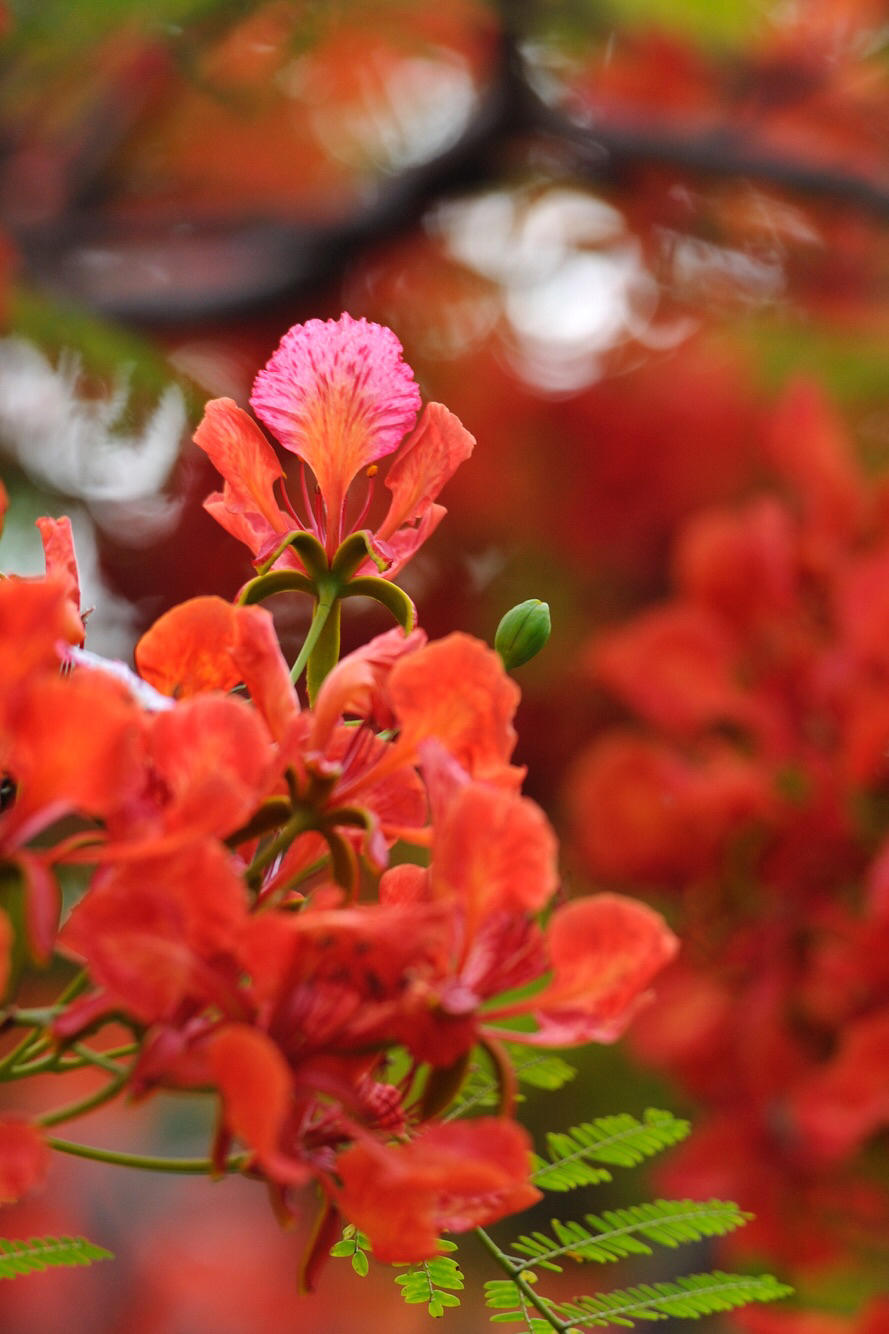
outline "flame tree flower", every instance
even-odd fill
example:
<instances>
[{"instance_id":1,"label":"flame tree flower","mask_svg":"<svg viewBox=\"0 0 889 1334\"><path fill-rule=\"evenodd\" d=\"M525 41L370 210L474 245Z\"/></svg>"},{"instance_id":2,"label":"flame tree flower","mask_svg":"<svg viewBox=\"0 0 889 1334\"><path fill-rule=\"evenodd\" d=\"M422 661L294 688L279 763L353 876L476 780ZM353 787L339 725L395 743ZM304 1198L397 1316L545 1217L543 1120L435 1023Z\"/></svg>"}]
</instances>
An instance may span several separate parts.
<instances>
[{"instance_id":1,"label":"flame tree flower","mask_svg":"<svg viewBox=\"0 0 889 1334\"><path fill-rule=\"evenodd\" d=\"M295 681L306 664L311 695L338 658L340 598L359 595L373 597L391 610L406 631L414 626L413 604L391 581L435 529L446 511L435 499L456 468L470 455L475 442L456 417L440 404L428 403L417 423L421 395L395 334L382 326L344 314L336 321L311 320L290 329L255 381L251 404L261 422L274 434L283 448L299 459L300 502L295 505L286 488L284 467L254 420L229 398L210 401L194 438L224 478L224 489L209 496L204 506L224 528L249 548L260 574L241 591L242 602L255 602L276 592L293 589L313 595L316 604L312 628L293 671ZM388 507L371 528L379 460L391 459L384 481L391 494Z\"/></svg>"}]
</instances>

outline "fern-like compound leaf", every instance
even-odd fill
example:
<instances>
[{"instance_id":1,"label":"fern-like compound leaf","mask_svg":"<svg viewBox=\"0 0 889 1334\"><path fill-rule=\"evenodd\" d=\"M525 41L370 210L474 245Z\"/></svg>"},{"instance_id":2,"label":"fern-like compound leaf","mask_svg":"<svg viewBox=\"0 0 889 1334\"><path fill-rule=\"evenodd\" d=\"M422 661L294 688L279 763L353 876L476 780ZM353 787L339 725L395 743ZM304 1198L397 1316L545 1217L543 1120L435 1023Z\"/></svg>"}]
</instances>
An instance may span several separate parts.
<instances>
[{"instance_id":1,"label":"fern-like compound leaf","mask_svg":"<svg viewBox=\"0 0 889 1334\"><path fill-rule=\"evenodd\" d=\"M557 1091L576 1077L577 1069L561 1056L553 1052L507 1043L505 1045L516 1076L521 1083L543 1091Z\"/></svg>"},{"instance_id":2,"label":"fern-like compound leaf","mask_svg":"<svg viewBox=\"0 0 889 1334\"><path fill-rule=\"evenodd\" d=\"M696 1318L733 1309L754 1302L770 1302L789 1295L793 1291L770 1275L752 1276L715 1271L681 1277L672 1282L658 1282L591 1296L581 1296L567 1302L554 1302L551 1309L558 1320L582 1328L592 1328L612 1324L631 1326L640 1320L652 1321L672 1317Z\"/></svg>"},{"instance_id":3,"label":"fern-like compound leaf","mask_svg":"<svg viewBox=\"0 0 889 1334\"><path fill-rule=\"evenodd\" d=\"M506 1042L505 1047L514 1073L519 1083L544 1091L556 1091L576 1077L577 1069L559 1055ZM488 1059L483 1056L471 1064L458 1096L449 1109L445 1120L451 1120L464 1117L470 1112L495 1107L500 1100L500 1085Z\"/></svg>"},{"instance_id":4,"label":"fern-like compound leaf","mask_svg":"<svg viewBox=\"0 0 889 1334\"><path fill-rule=\"evenodd\" d=\"M449 1255L437 1255L397 1276L395 1281L400 1286L403 1298L407 1304L422 1304L426 1306L428 1314L434 1318L441 1317L445 1309L460 1306L460 1298L456 1294L464 1288L464 1277L456 1261ZM439 1244L448 1251L456 1250L455 1244L442 1240Z\"/></svg>"},{"instance_id":5,"label":"fern-like compound leaf","mask_svg":"<svg viewBox=\"0 0 889 1334\"><path fill-rule=\"evenodd\" d=\"M752 1217L733 1203L724 1201L658 1200L652 1202L585 1216L585 1222L552 1220L553 1236L538 1231L519 1237L511 1249L538 1267L561 1272L561 1261L567 1258L579 1262L593 1261L603 1263L625 1258L634 1254L652 1254L652 1243L674 1248L681 1244L724 1235L745 1224Z\"/></svg>"},{"instance_id":6,"label":"fern-like compound leaf","mask_svg":"<svg viewBox=\"0 0 889 1334\"><path fill-rule=\"evenodd\" d=\"M647 1108L641 1121L628 1114L605 1116L574 1127L565 1132L550 1132L547 1136L548 1158L533 1155L532 1181L539 1189L565 1191L612 1179L608 1167L632 1167L659 1152L680 1142L689 1132L691 1124L665 1111Z\"/></svg>"},{"instance_id":7,"label":"fern-like compound leaf","mask_svg":"<svg viewBox=\"0 0 889 1334\"><path fill-rule=\"evenodd\" d=\"M0 1278L7 1279L56 1267L86 1266L96 1261L115 1258L111 1252L90 1242L82 1237L54 1236L25 1239L0 1238Z\"/></svg>"}]
</instances>

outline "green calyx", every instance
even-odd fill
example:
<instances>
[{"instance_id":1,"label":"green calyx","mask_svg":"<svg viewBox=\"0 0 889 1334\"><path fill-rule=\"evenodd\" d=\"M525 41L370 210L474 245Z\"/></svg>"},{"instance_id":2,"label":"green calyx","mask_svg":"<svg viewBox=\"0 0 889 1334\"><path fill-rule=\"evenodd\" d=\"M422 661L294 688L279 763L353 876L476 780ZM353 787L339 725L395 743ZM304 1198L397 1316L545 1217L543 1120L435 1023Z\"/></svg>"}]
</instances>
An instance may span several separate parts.
<instances>
[{"instance_id":1,"label":"green calyx","mask_svg":"<svg viewBox=\"0 0 889 1334\"><path fill-rule=\"evenodd\" d=\"M339 546L329 562L322 543L311 533L299 530L290 534L264 562L258 575L243 588L238 599L238 605L252 605L281 592L299 592L308 594L316 600L312 620L305 642L290 673L295 683L306 670L309 699L313 703L322 682L339 659L341 600L362 595L377 601L390 612L406 634L413 629L416 619L415 609L411 600L399 587L383 577L356 573L368 559L383 573L387 562L375 551L368 530L351 533ZM293 549L303 567L303 571L272 568L287 549Z\"/></svg>"}]
</instances>

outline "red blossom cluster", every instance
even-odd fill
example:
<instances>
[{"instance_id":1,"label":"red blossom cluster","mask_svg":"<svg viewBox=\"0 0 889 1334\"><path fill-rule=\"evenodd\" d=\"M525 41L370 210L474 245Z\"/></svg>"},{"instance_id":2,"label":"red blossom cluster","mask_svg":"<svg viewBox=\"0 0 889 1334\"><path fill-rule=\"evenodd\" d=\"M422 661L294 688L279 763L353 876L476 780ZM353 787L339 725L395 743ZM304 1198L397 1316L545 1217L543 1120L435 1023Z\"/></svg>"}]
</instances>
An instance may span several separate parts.
<instances>
[{"instance_id":1,"label":"red blossom cluster","mask_svg":"<svg viewBox=\"0 0 889 1334\"><path fill-rule=\"evenodd\" d=\"M885 1245L889 1200L879 1172L863 1158L889 1126L889 828L885 812L889 783L889 517L886 488L866 481L834 412L812 384L791 385L770 419L766 445L781 488L733 507L703 510L684 527L675 550L673 596L594 642L588 660L595 677L627 708L628 720L608 730L582 755L567 785L577 849L598 883L646 895L672 893L686 949L659 986L659 1004L643 1016L633 1036L639 1055L678 1080L707 1112L698 1133L668 1169L673 1184L694 1192L741 1192L758 1216L738 1245L815 1266L842 1260L856 1243L868 1253Z\"/></svg>"},{"instance_id":2,"label":"red blossom cluster","mask_svg":"<svg viewBox=\"0 0 889 1334\"><path fill-rule=\"evenodd\" d=\"M257 571L233 602L199 596L162 615L135 648L136 672L85 651L76 568L68 520L41 520L47 576L0 580L0 768L2 772L0 957L8 1025L40 1026L41 1015L16 1006L16 985L25 954L43 964L59 951L85 969L44 1020L43 1045L3 1059L6 1078L34 1066L63 1070L67 1054L110 1020L132 1031L131 1060L96 1057L113 1094L185 1089L215 1097L218 1113L210 1157L217 1172L238 1168L265 1181L282 1220L304 1206L304 1188L314 1191L322 1211L305 1274L308 1281L345 1220L364 1230L381 1260L409 1261L435 1254L442 1231L463 1231L527 1207L540 1195L530 1181L529 1137L513 1118L511 1071L502 1040L558 1047L617 1038L644 999L650 980L675 953L676 940L657 912L609 893L557 905L556 841L543 812L520 792L523 770L512 763L518 690L494 650L459 632L433 643L413 624L413 608L390 581L444 514L436 495L474 442L440 404L425 407L393 333L347 315L292 328L256 381L252 405L299 470L299 502L290 499L279 457L252 418L228 399L211 402L195 437L223 475L224 489L207 500L208 511L249 548ZM0 1122L0 1198L14 1199L45 1175L49 1148L39 1120ZM500 1114L462 1121L446 1115L479 1044L501 1074ZM357 592L377 597L403 624L339 658L339 603ZM313 596L313 622L297 663L284 661L271 614L257 602L280 591ZM87 887L61 924L58 873L80 867ZM374 477L385 459L389 504L374 521ZM306 667L308 698L297 688Z\"/></svg>"}]
</instances>

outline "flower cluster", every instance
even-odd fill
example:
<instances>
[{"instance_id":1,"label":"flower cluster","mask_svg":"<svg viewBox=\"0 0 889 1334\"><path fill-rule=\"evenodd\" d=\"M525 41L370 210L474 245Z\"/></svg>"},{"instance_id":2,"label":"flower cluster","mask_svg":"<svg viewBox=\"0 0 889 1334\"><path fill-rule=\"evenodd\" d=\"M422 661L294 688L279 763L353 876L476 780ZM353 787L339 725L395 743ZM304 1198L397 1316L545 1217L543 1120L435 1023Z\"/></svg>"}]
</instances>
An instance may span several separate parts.
<instances>
[{"instance_id":1,"label":"flower cluster","mask_svg":"<svg viewBox=\"0 0 889 1334\"><path fill-rule=\"evenodd\" d=\"M704 511L685 527L675 552L675 595L593 643L589 662L596 677L625 705L632 720L611 728L582 756L570 779L577 848L599 883L644 894L674 894L687 948L659 987L659 1006L643 1017L633 1039L644 1059L672 1073L709 1112L699 1134L674 1162L672 1184L706 1192L744 1189L759 1218L741 1243L813 1265L839 1260L856 1241L869 1251L889 1218L889 1196L862 1155L889 1126L889 831L886 819L889 740L889 532L885 492L867 482L831 409L813 385L791 386L770 423L767 445L784 492L760 496L737 508Z\"/></svg>"},{"instance_id":2,"label":"flower cluster","mask_svg":"<svg viewBox=\"0 0 889 1334\"><path fill-rule=\"evenodd\" d=\"M88 1037L113 1019L133 1038L118 1054L94 1056L109 1085L70 1111L71 1118L113 1096L176 1089L214 1097L218 1114L208 1160L215 1171L242 1170L265 1181L282 1220L300 1207L307 1187L320 1203L320 1218L305 1270L308 1283L345 1221L361 1229L383 1261L411 1261L435 1254L442 1231L461 1232L532 1204L528 1135L514 1120L512 1072L503 1040L546 1047L612 1041L623 1031L677 944L660 915L612 893L558 902L555 836L541 810L520 792L524 771L513 763L518 692L496 651L459 632L429 643L390 581L442 518L437 493L474 442L447 409L430 403L415 426L420 393L390 330L345 316L292 328L256 381L253 407L298 463L301 512L288 496L278 456L253 419L228 399L209 403L196 437L225 480L206 508L252 552L258 571L234 602L199 596L166 612L138 642L134 672L84 650L74 550L66 520L42 520L47 576L0 581L0 767L2 771L0 959L8 1025L25 1027L25 1040L0 1060L4 1078L71 1068L91 1059ZM43 1132L69 1117L63 1108L32 1122L0 1121L0 1198L15 1198L46 1172L47 1149L66 1145ZM17 980L27 956L44 963L57 951L83 968L56 1005L39 1011L16 1005ZM338 604L356 593L375 595L402 623L340 659ZM499 1114L464 1120L447 1113L479 1046L500 1074ZM313 624L295 664L286 662L263 598L283 590L313 597ZM86 887L60 925L59 873L77 867ZM388 509L371 527L373 476L387 458Z\"/></svg>"}]
</instances>

